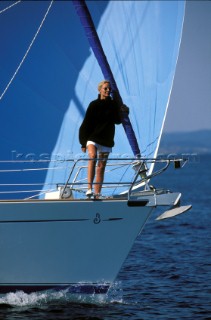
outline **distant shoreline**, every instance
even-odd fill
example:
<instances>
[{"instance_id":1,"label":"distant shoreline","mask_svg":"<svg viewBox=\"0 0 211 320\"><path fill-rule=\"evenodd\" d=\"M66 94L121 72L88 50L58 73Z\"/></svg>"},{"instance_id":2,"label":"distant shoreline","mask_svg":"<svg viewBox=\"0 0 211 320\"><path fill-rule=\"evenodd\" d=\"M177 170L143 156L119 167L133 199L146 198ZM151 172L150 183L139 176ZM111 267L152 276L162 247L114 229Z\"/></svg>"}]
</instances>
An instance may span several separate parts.
<instances>
[{"instance_id":1,"label":"distant shoreline","mask_svg":"<svg viewBox=\"0 0 211 320\"><path fill-rule=\"evenodd\" d=\"M160 155L162 153L188 153L207 154L211 153L211 130L197 130L199 131L185 132L164 132L162 136L159 151Z\"/></svg>"}]
</instances>

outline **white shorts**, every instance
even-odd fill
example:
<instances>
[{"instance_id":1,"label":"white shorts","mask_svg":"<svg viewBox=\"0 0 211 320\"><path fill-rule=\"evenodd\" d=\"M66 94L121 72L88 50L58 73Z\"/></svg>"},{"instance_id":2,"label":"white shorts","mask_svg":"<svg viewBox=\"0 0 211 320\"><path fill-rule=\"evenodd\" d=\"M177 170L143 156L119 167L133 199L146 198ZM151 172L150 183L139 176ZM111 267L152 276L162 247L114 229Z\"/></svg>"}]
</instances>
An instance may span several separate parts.
<instances>
[{"instance_id":1,"label":"white shorts","mask_svg":"<svg viewBox=\"0 0 211 320\"><path fill-rule=\"evenodd\" d=\"M86 147L87 146L91 144L95 146L96 146L98 152L104 153L108 153L112 152L112 148L110 147L103 146L99 144L92 141L87 141Z\"/></svg>"}]
</instances>

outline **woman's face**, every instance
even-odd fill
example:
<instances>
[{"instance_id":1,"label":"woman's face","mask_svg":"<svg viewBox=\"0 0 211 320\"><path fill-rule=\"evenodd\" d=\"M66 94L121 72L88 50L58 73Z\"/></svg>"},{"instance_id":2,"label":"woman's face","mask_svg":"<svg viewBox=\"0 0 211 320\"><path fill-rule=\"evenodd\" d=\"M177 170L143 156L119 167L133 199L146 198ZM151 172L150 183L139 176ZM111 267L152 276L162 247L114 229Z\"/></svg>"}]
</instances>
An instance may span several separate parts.
<instances>
[{"instance_id":1,"label":"woman's face","mask_svg":"<svg viewBox=\"0 0 211 320\"><path fill-rule=\"evenodd\" d=\"M101 99L105 99L110 96L111 90L110 84L108 83L104 83L101 88L100 91L100 97Z\"/></svg>"}]
</instances>

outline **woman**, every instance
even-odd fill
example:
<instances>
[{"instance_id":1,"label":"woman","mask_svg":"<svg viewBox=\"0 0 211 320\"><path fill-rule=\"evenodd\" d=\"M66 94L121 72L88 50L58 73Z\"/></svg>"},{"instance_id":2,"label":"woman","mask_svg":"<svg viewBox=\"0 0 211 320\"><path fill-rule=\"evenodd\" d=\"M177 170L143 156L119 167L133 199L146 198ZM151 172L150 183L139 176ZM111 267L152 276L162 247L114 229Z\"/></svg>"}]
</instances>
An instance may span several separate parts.
<instances>
[{"instance_id":1,"label":"woman","mask_svg":"<svg viewBox=\"0 0 211 320\"><path fill-rule=\"evenodd\" d=\"M90 103L86 112L85 117L79 130L79 140L81 144L82 151L85 152L88 150L89 158L92 159L99 158L96 170L96 179L94 189L96 198L98 198L100 194L104 177L106 162L109 154L112 150L114 144L115 124L121 124L121 118L120 109L117 102L110 97L111 90L110 81L104 80L98 84L98 92L99 90L98 98ZM89 160L88 165L88 189L86 195L89 197L93 196L92 187L95 175L96 160ZM121 109L128 112L128 107L123 105Z\"/></svg>"}]
</instances>

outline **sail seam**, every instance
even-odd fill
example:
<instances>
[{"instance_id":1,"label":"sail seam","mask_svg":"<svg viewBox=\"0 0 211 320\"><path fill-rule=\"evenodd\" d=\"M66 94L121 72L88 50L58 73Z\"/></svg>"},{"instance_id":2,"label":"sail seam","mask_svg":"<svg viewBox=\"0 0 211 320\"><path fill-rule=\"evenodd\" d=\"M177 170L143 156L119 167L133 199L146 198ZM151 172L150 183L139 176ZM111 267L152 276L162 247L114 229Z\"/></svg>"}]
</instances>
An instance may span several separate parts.
<instances>
[{"instance_id":1,"label":"sail seam","mask_svg":"<svg viewBox=\"0 0 211 320\"><path fill-rule=\"evenodd\" d=\"M54 0L52 0L45 14L43 19L42 19L41 23L36 32L27 50L18 66L10 80L6 86L0 97L0 101L2 99L12 83L14 79L19 71L27 56L38 35L43 25L50 10Z\"/></svg>"},{"instance_id":2,"label":"sail seam","mask_svg":"<svg viewBox=\"0 0 211 320\"><path fill-rule=\"evenodd\" d=\"M0 14L6 11L16 5L22 1L20 0L11 5L5 8L0 11Z\"/></svg>"}]
</instances>

